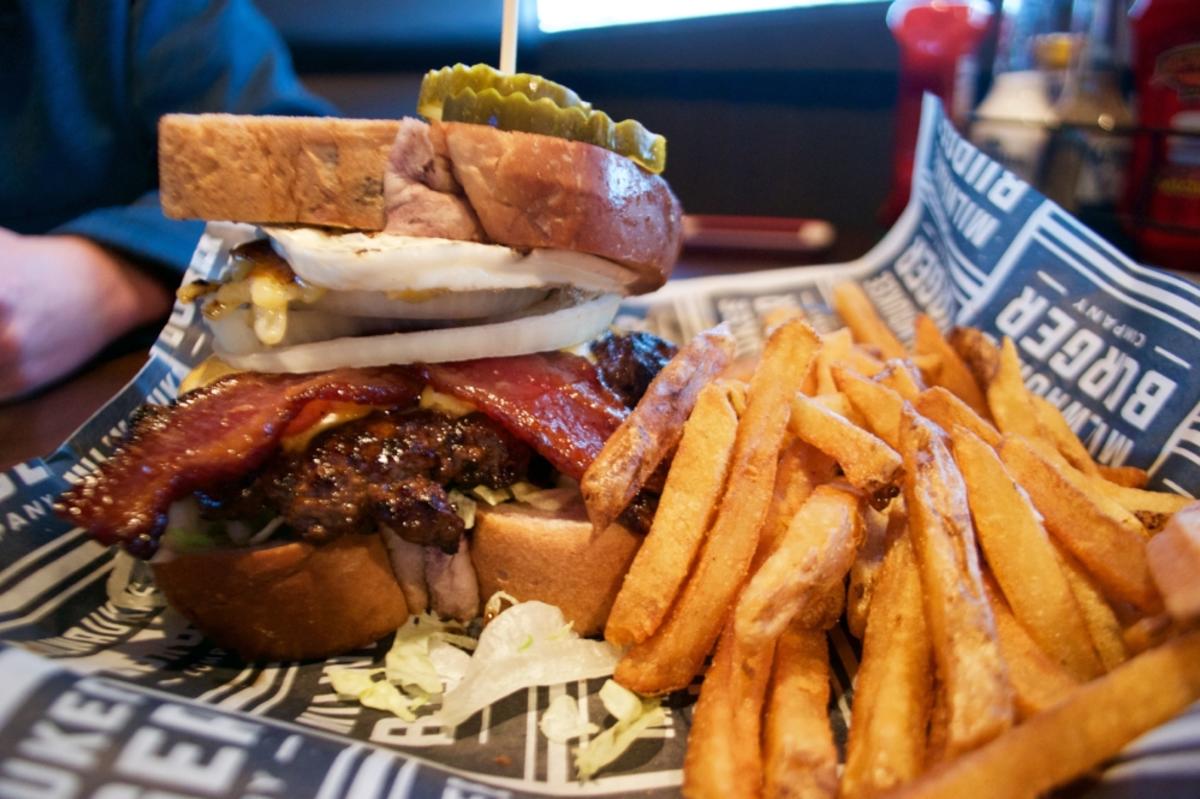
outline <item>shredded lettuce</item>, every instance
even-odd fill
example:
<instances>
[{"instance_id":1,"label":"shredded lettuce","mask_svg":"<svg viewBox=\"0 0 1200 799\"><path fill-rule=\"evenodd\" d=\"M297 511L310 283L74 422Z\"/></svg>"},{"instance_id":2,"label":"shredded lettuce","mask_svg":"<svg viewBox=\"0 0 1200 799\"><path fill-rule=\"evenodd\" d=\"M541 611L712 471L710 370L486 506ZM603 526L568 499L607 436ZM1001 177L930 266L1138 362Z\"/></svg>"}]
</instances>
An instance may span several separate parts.
<instances>
[{"instance_id":1,"label":"shredded lettuce","mask_svg":"<svg viewBox=\"0 0 1200 799\"><path fill-rule=\"evenodd\" d=\"M404 695L396 686L385 680L376 680L375 676L384 671L380 669L366 669L336 668L329 671L330 683L339 697L357 700L366 707L387 711L407 721L412 721L416 719L415 709L423 703L420 699Z\"/></svg>"},{"instance_id":2,"label":"shredded lettuce","mask_svg":"<svg viewBox=\"0 0 1200 799\"><path fill-rule=\"evenodd\" d=\"M579 638L558 608L541 602L516 603L501 612L502 603L515 600L506 595L494 595L488 602L488 610L497 614L477 640L465 634L460 624L442 621L428 613L415 616L399 629L381 668L336 668L328 670L331 683L338 696L415 721L417 709L440 698L442 707L426 718L427 723L454 727L496 701L522 688L561 683L611 675L619 658L619 651L607 643ZM580 721L578 707L564 708L560 702L543 728L548 737L575 730L571 737L594 734L598 727ZM601 698L610 713L624 719L643 707L636 695L621 696L608 688L611 698ZM654 719L643 723L640 717L629 722L618 743L623 747Z\"/></svg>"},{"instance_id":3,"label":"shredded lettuce","mask_svg":"<svg viewBox=\"0 0 1200 799\"><path fill-rule=\"evenodd\" d=\"M482 632L476 650L466 671L458 685L443 696L442 707L435 715L437 721L447 726L460 724L485 707L518 690L532 686L547 685L611 675L619 658L619 651L608 643L580 638L571 628L559 608L540 602L522 602L500 613Z\"/></svg>"},{"instance_id":4,"label":"shredded lettuce","mask_svg":"<svg viewBox=\"0 0 1200 799\"><path fill-rule=\"evenodd\" d=\"M477 504L475 500L473 500L461 492L451 489L447 495L456 513L464 523L464 528L468 530L474 528Z\"/></svg>"},{"instance_id":5,"label":"shredded lettuce","mask_svg":"<svg viewBox=\"0 0 1200 799\"><path fill-rule=\"evenodd\" d=\"M539 728L548 739L556 743L564 744L571 739L593 735L601 729L593 722L586 722L581 718L578 704L574 697L567 694L563 694L556 697L543 714L539 722Z\"/></svg>"},{"instance_id":6,"label":"shredded lettuce","mask_svg":"<svg viewBox=\"0 0 1200 799\"><path fill-rule=\"evenodd\" d=\"M507 488L493 489L485 485L480 484L471 489L472 493L492 507L507 501L512 498L512 494Z\"/></svg>"},{"instance_id":7,"label":"shredded lettuce","mask_svg":"<svg viewBox=\"0 0 1200 799\"><path fill-rule=\"evenodd\" d=\"M609 714L617 719L616 723L593 738L576 752L575 762L579 780L588 780L604 767L619 758L647 729L665 724L667 719L659 698L642 698L609 679L600 690L600 698Z\"/></svg>"}]
</instances>

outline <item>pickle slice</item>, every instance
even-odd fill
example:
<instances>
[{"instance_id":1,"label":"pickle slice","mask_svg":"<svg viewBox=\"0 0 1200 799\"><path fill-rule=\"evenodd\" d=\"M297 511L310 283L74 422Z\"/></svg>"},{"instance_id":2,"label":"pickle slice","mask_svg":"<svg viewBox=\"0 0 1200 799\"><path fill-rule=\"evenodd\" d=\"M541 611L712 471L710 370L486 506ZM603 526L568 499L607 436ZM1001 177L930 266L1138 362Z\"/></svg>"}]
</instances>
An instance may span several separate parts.
<instances>
[{"instance_id":1,"label":"pickle slice","mask_svg":"<svg viewBox=\"0 0 1200 799\"><path fill-rule=\"evenodd\" d=\"M666 138L649 131L636 120L613 121L605 112L579 106L562 107L549 97L533 99L519 91L505 95L493 88L476 91L468 87L443 99L441 120L491 125L500 129L542 134L594 144L631 159L650 172L657 174L664 170L666 159Z\"/></svg>"},{"instance_id":2,"label":"pickle slice","mask_svg":"<svg viewBox=\"0 0 1200 799\"><path fill-rule=\"evenodd\" d=\"M432 70L426 74L422 82L417 105L417 113L429 120L439 120L443 118L443 105L446 99L466 90L481 91L493 89L502 97L519 93L533 99L547 99L559 107L579 107L590 111L591 105L583 100L571 89L537 75L525 73L509 74L503 73L488 65L482 63L469 66L460 63L437 70Z\"/></svg>"}]
</instances>

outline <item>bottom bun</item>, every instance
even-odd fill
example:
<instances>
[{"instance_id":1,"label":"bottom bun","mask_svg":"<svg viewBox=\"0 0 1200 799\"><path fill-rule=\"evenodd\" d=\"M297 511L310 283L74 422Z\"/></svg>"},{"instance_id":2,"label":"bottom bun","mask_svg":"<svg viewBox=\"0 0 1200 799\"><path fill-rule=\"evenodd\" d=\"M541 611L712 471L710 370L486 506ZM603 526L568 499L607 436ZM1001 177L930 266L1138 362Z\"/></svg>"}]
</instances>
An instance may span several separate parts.
<instances>
[{"instance_id":1,"label":"bottom bun","mask_svg":"<svg viewBox=\"0 0 1200 799\"><path fill-rule=\"evenodd\" d=\"M235 651L246 660L273 661L321 658L367 645L402 626L409 616L404 597L392 573L386 549L379 535L348 535L319 546L296 542L246 549L231 549L177 556L152 565L157 583L169 603L220 646Z\"/></svg>"},{"instance_id":2,"label":"bottom bun","mask_svg":"<svg viewBox=\"0 0 1200 799\"><path fill-rule=\"evenodd\" d=\"M616 523L596 536L580 502L560 511L544 511L522 503L506 503L492 508L479 508L470 551L479 581L481 597L486 598L498 591L505 591L521 601L538 600L559 607L578 633L587 636L601 633L624 577L643 539Z\"/></svg>"}]
</instances>

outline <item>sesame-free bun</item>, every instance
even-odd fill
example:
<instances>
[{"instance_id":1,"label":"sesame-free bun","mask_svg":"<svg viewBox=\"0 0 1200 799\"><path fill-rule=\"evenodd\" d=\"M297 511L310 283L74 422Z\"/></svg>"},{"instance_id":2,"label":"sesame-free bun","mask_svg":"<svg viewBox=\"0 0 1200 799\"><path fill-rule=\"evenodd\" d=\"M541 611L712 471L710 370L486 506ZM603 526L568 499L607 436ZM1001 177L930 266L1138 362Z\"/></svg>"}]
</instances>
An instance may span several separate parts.
<instances>
[{"instance_id":1,"label":"sesame-free bun","mask_svg":"<svg viewBox=\"0 0 1200 799\"><path fill-rule=\"evenodd\" d=\"M480 585L480 596L486 598L498 591L505 591L521 601L537 600L558 606L580 635L598 635L602 632L617 592L643 538L616 523L595 536L580 502L558 511L541 510L524 503L506 503L490 508L480 507L477 512L471 554Z\"/></svg>"},{"instance_id":2,"label":"sesame-free bun","mask_svg":"<svg viewBox=\"0 0 1200 799\"><path fill-rule=\"evenodd\" d=\"M169 603L218 644L251 661L281 661L320 658L368 645L400 627L409 618L404 596L392 572L386 549L378 534L345 535L320 546L297 542L178 555L152 564L156 582Z\"/></svg>"},{"instance_id":3,"label":"sesame-free bun","mask_svg":"<svg viewBox=\"0 0 1200 799\"><path fill-rule=\"evenodd\" d=\"M630 159L594 145L537 134L503 131L489 126L461 123L435 123L436 129L414 119L404 121L170 113L158 122L161 204L171 218L321 226L372 231L388 228L408 234L407 219L389 220L384 180L401 181L396 196L435 194L450 187L413 184L429 178L400 174L388 164L408 163L404 153L392 152L394 143L432 157L431 163L446 164L459 186L446 195L466 203L465 215L477 217L488 242L516 248L552 248L588 253L629 266L642 277L632 288L635 293L653 290L664 283L678 256L682 239L681 206L664 179L642 169ZM446 228L437 237L462 238L455 228Z\"/></svg>"},{"instance_id":4,"label":"sesame-free bun","mask_svg":"<svg viewBox=\"0 0 1200 799\"><path fill-rule=\"evenodd\" d=\"M647 292L664 284L678 256L682 240L682 208L664 179L639 168L632 160L595 145L549 136L500 130L486 126L453 122L441 123L453 171L490 239L512 246L554 248L585 252L635 268L643 278L634 289Z\"/></svg>"}]
</instances>

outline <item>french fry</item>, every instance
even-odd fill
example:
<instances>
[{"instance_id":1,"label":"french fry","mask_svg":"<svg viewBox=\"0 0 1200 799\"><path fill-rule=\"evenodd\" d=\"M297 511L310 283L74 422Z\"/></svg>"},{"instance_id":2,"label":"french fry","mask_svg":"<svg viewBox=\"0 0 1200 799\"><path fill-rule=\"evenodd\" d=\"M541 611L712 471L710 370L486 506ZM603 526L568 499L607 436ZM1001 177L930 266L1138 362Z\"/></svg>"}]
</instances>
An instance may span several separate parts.
<instances>
[{"instance_id":1,"label":"french fry","mask_svg":"<svg viewBox=\"0 0 1200 799\"><path fill-rule=\"evenodd\" d=\"M1138 467L1125 465L1121 466L1109 466L1100 464L1098 468L1100 476L1112 483L1132 488L1144 488L1149 479L1147 471Z\"/></svg>"},{"instance_id":2,"label":"french fry","mask_svg":"<svg viewBox=\"0 0 1200 799\"><path fill-rule=\"evenodd\" d=\"M1032 505L1024 493L1017 487L992 448L965 428L956 425L950 432L954 457L965 480L971 512L982 551L1013 613L1029 634L1048 655L1077 679L1085 680L1099 675L1103 669L1089 637L1082 616L1053 546Z\"/></svg>"},{"instance_id":3,"label":"french fry","mask_svg":"<svg viewBox=\"0 0 1200 799\"><path fill-rule=\"evenodd\" d=\"M1200 502L1196 502L1175 514L1162 531L1151 539L1147 546L1147 555L1152 576L1164 599L1164 604L1171 617L1180 622L1188 622L1200 616L1200 553Z\"/></svg>"},{"instance_id":4,"label":"french fry","mask_svg":"<svg viewBox=\"0 0 1200 799\"><path fill-rule=\"evenodd\" d=\"M1165 613L1154 616L1143 617L1122 631L1122 636L1128 651L1134 655L1139 654L1162 644L1179 631L1179 627L1173 621L1170 615Z\"/></svg>"},{"instance_id":5,"label":"french fry","mask_svg":"<svg viewBox=\"0 0 1200 799\"><path fill-rule=\"evenodd\" d=\"M834 365L848 357L854 348L852 335L850 329L845 327L822 336L822 345L817 355L812 373L813 381L813 389L810 393L817 395L834 393L838 390L833 378L832 371Z\"/></svg>"},{"instance_id":6,"label":"french fry","mask_svg":"<svg viewBox=\"0 0 1200 799\"><path fill-rule=\"evenodd\" d=\"M762 712L772 664L774 646L748 653L738 647L730 626L721 637L711 665L706 674L694 712L687 743L684 766L683 795L689 799L751 799L760 795L763 770L762 750L760 745Z\"/></svg>"},{"instance_id":7,"label":"french fry","mask_svg":"<svg viewBox=\"0 0 1200 799\"><path fill-rule=\"evenodd\" d=\"M947 337L948 342L967 366L979 387L985 387L989 385L999 365L999 347L982 331L975 328L961 327L952 328Z\"/></svg>"},{"instance_id":8,"label":"french fry","mask_svg":"<svg viewBox=\"0 0 1200 799\"><path fill-rule=\"evenodd\" d=\"M843 282L833 287L833 306L843 321L851 330L856 342L876 347L885 359L894 358L908 358L908 352L877 312L874 305L861 287L855 282Z\"/></svg>"},{"instance_id":9,"label":"french fry","mask_svg":"<svg viewBox=\"0 0 1200 799\"><path fill-rule=\"evenodd\" d=\"M999 432L985 419L974 412L966 403L942 387L933 387L921 393L915 405L917 412L936 423L946 431L957 425L964 427L993 447L999 446L1001 439Z\"/></svg>"},{"instance_id":10,"label":"french fry","mask_svg":"<svg viewBox=\"0 0 1200 799\"><path fill-rule=\"evenodd\" d=\"M1172 516L1185 508L1195 500L1188 497L1173 493L1121 486L1096 476L1092 481L1104 495L1114 500L1123 508L1133 514L1149 533L1154 534L1162 530Z\"/></svg>"},{"instance_id":11,"label":"french fry","mask_svg":"<svg viewBox=\"0 0 1200 799\"><path fill-rule=\"evenodd\" d=\"M966 487L954 462L943 431L908 407L901 420L901 439L905 470L904 491L909 520L909 529L925 595L926 617L937 665L938 677L947 712L946 756L953 757L981 745L1005 730L1014 722L1013 693L999 649L992 613L984 595L973 526L967 509Z\"/></svg>"},{"instance_id":12,"label":"french fry","mask_svg":"<svg viewBox=\"0 0 1200 799\"><path fill-rule=\"evenodd\" d=\"M882 506L899 492L897 486L901 475L901 460L899 454L879 438L830 410L816 400L798 393L792 400L789 428L794 435L832 457L842 468L847 480Z\"/></svg>"},{"instance_id":13,"label":"french fry","mask_svg":"<svg viewBox=\"0 0 1200 799\"><path fill-rule=\"evenodd\" d=\"M1041 428L1031 394L1025 385L1021 374L1020 361L1014 344L1010 338L1005 337L1001 346L997 369L991 381L987 384L986 393L989 409L998 429L1003 433L1021 435L1036 440L1046 440L1046 434Z\"/></svg>"},{"instance_id":14,"label":"french fry","mask_svg":"<svg viewBox=\"0 0 1200 799\"><path fill-rule=\"evenodd\" d=\"M851 369L838 365L833 368L833 377L838 388L848 399L865 421L868 428L893 449L899 449L899 422L904 399L891 388L867 378Z\"/></svg>"},{"instance_id":15,"label":"french fry","mask_svg":"<svg viewBox=\"0 0 1200 799\"><path fill-rule=\"evenodd\" d=\"M1086 474L1095 476L1099 476L1099 468L1082 442L1071 428L1059 409L1044 398L1030 394L1040 428L1053 444L1057 450L1073 467Z\"/></svg>"},{"instance_id":16,"label":"french fry","mask_svg":"<svg viewBox=\"0 0 1200 799\"><path fill-rule=\"evenodd\" d=\"M750 385L745 412L740 418L726 487L714 522L705 541L693 571L663 624L652 636L630 648L616 668L615 677L620 684L645 695L685 688L698 672L717 637L728 610L745 580L771 499L780 449L786 432L790 401L807 375L819 343L817 335L803 322L792 322L777 328L769 339Z\"/></svg>"},{"instance_id":17,"label":"french fry","mask_svg":"<svg viewBox=\"0 0 1200 799\"><path fill-rule=\"evenodd\" d=\"M1110 671L1128 659L1128 651L1123 639L1121 625L1115 613L1098 587L1079 562L1066 551L1062 545L1055 542L1063 570L1084 620L1089 637L1105 671Z\"/></svg>"},{"instance_id":18,"label":"french fry","mask_svg":"<svg viewBox=\"0 0 1200 799\"><path fill-rule=\"evenodd\" d=\"M710 524L727 475L737 428L737 416L729 399L728 386L721 382L713 382L703 389L687 422L663 490L653 524L633 561L615 600L605 628L605 638L620 648L644 640L660 626L688 574L705 532Z\"/></svg>"},{"instance_id":19,"label":"french fry","mask_svg":"<svg viewBox=\"0 0 1200 799\"><path fill-rule=\"evenodd\" d=\"M890 504L886 514L864 505L862 509L864 527L863 542L850 569L845 605L847 625L853 635L861 640L864 635L871 601L877 579L890 543L908 523L902 509L903 501L897 498ZM893 529L895 523L898 527Z\"/></svg>"},{"instance_id":20,"label":"french fry","mask_svg":"<svg viewBox=\"0 0 1200 799\"><path fill-rule=\"evenodd\" d=\"M1138 656L1107 675L1075 689L1063 702L1015 727L978 750L941 765L891 795L899 799L958 799L985 796L994 799L1038 796L1100 764L1139 735L1174 716L1200 697L1200 633L1194 631Z\"/></svg>"},{"instance_id":21,"label":"french fry","mask_svg":"<svg viewBox=\"0 0 1200 799\"><path fill-rule=\"evenodd\" d=\"M904 399L910 401L915 401L920 392L925 389L920 373L908 359L890 359L885 362L885 368L872 378L877 382L892 389Z\"/></svg>"},{"instance_id":22,"label":"french fry","mask_svg":"<svg viewBox=\"0 0 1200 799\"><path fill-rule=\"evenodd\" d=\"M654 378L635 408L606 442L581 479L580 488L589 517L596 531L606 530L637 495L670 452L678 445L684 424L690 413L702 388L726 368L734 356L735 341L726 324L701 333L688 342Z\"/></svg>"},{"instance_id":23,"label":"french fry","mask_svg":"<svg viewBox=\"0 0 1200 799\"><path fill-rule=\"evenodd\" d=\"M1008 668L1013 685L1018 716L1023 720L1053 706L1063 699L1079 682L1038 645L1016 618L1002 596L999 588L992 581L984 579L995 619L1000 649Z\"/></svg>"},{"instance_id":24,"label":"french fry","mask_svg":"<svg viewBox=\"0 0 1200 799\"><path fill-rule=\"evenodd\" d=\"M762 562L773 553L779 541L786 532L793 518L817 486L830 481L836 476L838 469L834 460L805 442L798 440L793 440L784 446L778 462L774 493L762 529L758 548L750 572L757 571Z\"/></svg>"},{"instance_id":25,"label":"french fry","mask_svg":"<svg viewBox=\"0 0 1200 799\"><path fill-rule=\"evenodd\" d=\"M1143 537L1130 528L1124 516L1103 501L1084 476L1075 477L1064 460L1060 465L1045 455L1041 447L1017 436L1005 436L999 451L1005 466L1025 489L1044 518L1047 529L1069 550L1096 579L1104 591L1114 597L1128 602L1148 614L1161 610L1161 600L1150 576Z\"/></svg>"},{"instance_id":26,"label":"french fry","mask_svg":"<svg viewBox=\"0 0 1200 799\"><path fill-rule=\"evenodd\" d=\"M861 661L855 683L855 694L840 795L845 799L862 799L875 796L918 777L925 762L925 731L932 699L931 648L924 613L921 584L908 536L897 538L887 555L875 589L876 599L870 607Z\"/></svg>"},{"instance_id":27,"label":"french fry","mask_svg":"<svg viewBox=\"0 0 1200 799\"><path fill-rule=\"evenodd\" d=\"M796 514L776 549L747 583L736 606L734 620L738 639L752 646L763 646L777 639L796 616L806 620L806 626L823 627L828 613L821 600L835 591L839 596L843 580L850 568L862 539L863 529L859 494L847 487L824 485L817 488ZM840 613L840 604L831 619L834 623Z\"/></svg>"},{"instance_id":28,"label":"french fry","mask_svg":"<svg viewBox=\"0 0 1200 799\"><path fill-rule=\"evenodd\" d=\"M989 413L984 395L966 363L943 336L934 321L924 313L916 317L913 350L920 355L932 355L938 358L938 367L926 376L926 380L951 392L982 417L986 418Z\"/></svg>"},{"instance_id":29,"label":"french fry","mask_svg":"<svg viewBox=\"0 0 1200 799\"><path fill-rule=\"evenodd\" d=\"M792 623L781 637L776 646L764 725L764 767L763 796L767 799L831 799L837 795L838 752L833 739L828 710L830 679L827 638L824 631L807 629Z\"/></svg>"}]
</instances>

